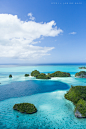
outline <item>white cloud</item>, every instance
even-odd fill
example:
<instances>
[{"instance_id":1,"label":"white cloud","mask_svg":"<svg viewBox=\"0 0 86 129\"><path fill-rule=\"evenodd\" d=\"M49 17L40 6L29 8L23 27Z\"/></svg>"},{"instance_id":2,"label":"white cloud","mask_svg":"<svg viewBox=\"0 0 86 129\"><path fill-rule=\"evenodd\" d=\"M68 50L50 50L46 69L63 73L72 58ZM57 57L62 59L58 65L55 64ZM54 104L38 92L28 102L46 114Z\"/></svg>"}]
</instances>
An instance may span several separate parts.
<instances>
[{"instance_id":1,"label":"white cloud","mask_svg":"<svg viewBox=\"0 0 86 129\"><path fill-rule=\"evenodd\" d=\"M70 32L72 33L68 33L73 35L77 33L75 32Z\"/></svg>"},{"instance_id":2,"label":"white cloud","mask_svg":"<svg viewBox=\"0 0 86 129\"><path fill-rule=\"evenodd\" d=\"M60 30L62 29L57 29L57 27L55 21L51 21L47 23L38 23L34 21L22 21L16 16L18 15L4 14L0 14L0 57L7 57L23 59L27 58L28 59L35 59L39 57L41 57L45 55L49 55L49 53L48 52L55 48L53 47L46 47L34 46L37 42L33 41L38 39L40 41L39 37L53 36L51 37L57 36L64 31Z\"/></svg>"},{"instance_id":3,"label":"white cloud","mask_svg":"<svg viewBox=\"0 0 86 129\"><path fill-rule=\"evenodd\" d=\"M30 18L28 19L35 20L35 17L31 16L34 15L32 13L28 13L28 15Z\"/></svg>"}]
</instances>

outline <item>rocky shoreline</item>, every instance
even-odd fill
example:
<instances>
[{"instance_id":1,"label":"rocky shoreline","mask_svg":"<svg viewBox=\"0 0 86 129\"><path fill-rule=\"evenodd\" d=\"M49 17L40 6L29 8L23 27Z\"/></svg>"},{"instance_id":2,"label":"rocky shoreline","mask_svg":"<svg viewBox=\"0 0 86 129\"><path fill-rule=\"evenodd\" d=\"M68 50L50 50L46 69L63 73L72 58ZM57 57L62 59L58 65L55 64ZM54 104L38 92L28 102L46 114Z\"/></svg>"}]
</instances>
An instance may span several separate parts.
<instances>
[{"instance_id":1,"label":"rocky shoreline","mask_svg":"<svg viewBox=\"0 0 86 129\"><path fill-rule=\"evenodd\" d=\"M86 118L86 117L83 117L81 113L77 110L75 112L75 117L80 118Z\"/></svg>"}]
</instances>

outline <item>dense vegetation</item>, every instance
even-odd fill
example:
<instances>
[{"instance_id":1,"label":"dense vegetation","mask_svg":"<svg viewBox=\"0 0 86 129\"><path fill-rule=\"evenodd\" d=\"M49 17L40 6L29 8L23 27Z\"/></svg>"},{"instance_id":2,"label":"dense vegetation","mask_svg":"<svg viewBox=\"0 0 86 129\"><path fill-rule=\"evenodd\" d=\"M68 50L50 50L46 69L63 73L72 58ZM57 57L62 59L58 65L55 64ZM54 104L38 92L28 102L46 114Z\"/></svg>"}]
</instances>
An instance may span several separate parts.
<instances>
[{"instance_id":1,"label":"dense vegetation","mask_svg":"<svg viewBox=\"0 0 86 129\"><path fill-rule=\"evenodd\" d=\"M28 77L29 75L30 74L25 74L25 77Z\"/></svg>"},{"instance_id":2,"label":"dense vegetation","mask_svg":"<svg viewBox=\"0 0 86 129\"><path fill-rule=\"evenodd\" d=\"M64 95L65 98L73 102L75 106L76 106L75 111L78 110L82 115L84 118L86 115L86 86L73 86L75 87L71 86L70 90Z\"/></svg>"},{"instance_id":3,"label":"dense vegetation","mask_svg":"<svg viewBox=\"0 0 86 129\"><path fill-rule=\"evenodd\" d=\"M86 76L86 72L85 71L81 71L75 74L75 78L76 77L78 76L82 78Z\"/></svg>"},{"instance_id":4,"label":"dense vegetation","mask_svg":"<svg viewBox=\"0 0 86 129\"><path fill-rule=\"evenodd\" d=\"M31 114L36 113L34 112L38 112L37 111L36 107L32 104L28 103L21 103L19 104L15 104L13 107L13 109L18 111L22 113Z\"/></svg>"},{"instance_id":5,"label":"dense vegetation","mask_svg":"<svg viewBox=\"0 0 86 129\"><path fill-rule=\"evenodd\" d=\"M70 73L63 72L59 71L57 71L51 74L49 72L47 75L43 73L38 72L40 71L35 70L31 72L31 76L33 76L37 78L38 79L50 79L52 77L70 77Z\"/></svg>"},{"instance_id":6,"label":"dense vegetation","mask_svg":"<svg viewBox=\"0 0 86 129\"><path fill-rule=\"evenodd\" d=\"M36 70L35 70L31 72L31 76L37 77L39 74L40 76L40 72Z\"/></svg>"},{"instance_id":7,"label":"dense vegetation","mask_svg":"<svg viewBox=\"0 0 86 129\"><path fill-rule=\"evenodd\" d=\"M70 77L70 73L62 72L61 71L57 71L49 75L52 77Z\"/></svg>"},{"instance_id":8,"label":"dense vegetation","mask_svg":"<svg viewBox=\"0 0 86 129\"><path fill-rule=\"evenodd\" d=\"M12 78L12 75L10 73L9 78Z\"/></svg>"},{"instance_id":9,"label":"dense vegetation","mask_svg":"<svg viewBox=\"0 0 86 129\"><path fill-rule=\"evenodd\" d=\"M79 67L79 69L86 69L86 67L84 65L83 67Z\"/></svg>"},{"instance_id":10,"label":"dense vegetation","mask_svg":"<svg viewBox=\"0 0 86 129\"><path fill-rule=\"evenodd\" d=\"M86 117L86 101L82 99L81 99L77 102L76 106L75 111L77 110L81 113L83 117Z\"/></svg>"},{"instance_id":11,"label":"dense vegetation","mask_svg":"<svg viewBox=\"0 0 86 129\"><path fill-rule=\"evenodd\" d=\"M37 76L35 77L38 79L50 79L51 77L50 76L43 73L42 73Z\"/></svg>"}]
</instances>

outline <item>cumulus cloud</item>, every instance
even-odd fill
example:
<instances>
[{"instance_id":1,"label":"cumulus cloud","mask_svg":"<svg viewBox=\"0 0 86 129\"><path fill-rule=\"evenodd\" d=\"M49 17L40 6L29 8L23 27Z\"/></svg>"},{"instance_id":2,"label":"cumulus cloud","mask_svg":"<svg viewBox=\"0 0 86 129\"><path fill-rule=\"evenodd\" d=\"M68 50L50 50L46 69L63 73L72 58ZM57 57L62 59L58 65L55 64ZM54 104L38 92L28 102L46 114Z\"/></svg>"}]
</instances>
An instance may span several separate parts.
<instances>
[{"instance_id":1,"label":"cumulus cloud","mask_svg":"<svg viewBox=\"0 0 86 129\"><path fill-rule=\"evenodd\" d=\"M18 18L17 15L7 14L0 14L0 57L7 57L23 59L27 58L28 59L35 59L39 57L41 57L45 55L49 55L49 53L48 52L55 48L53 47L45 47L37 46L35 40L39 40L38 43L40 40L39 38L43 37L52 36L52 37L57 36L61 33L64 32L59 28L58 30L55 21L51 21L47 23L38 23L34 21L23 21Z\"/></svg>"},{"instance_id":2,"label":"cumulus cloud","mask_svg":"<svg viewBox=\"0 0 86 129\"><path fill-rule=\"evenodd\" d=\"M75 32L70 32L72 33L68 33L73 35L77 33Z\"/></svg>"},{"instance_id":3,"label":"cumulus cloud","mask_svg":"<svg viewBox=\"0 0 86 129\"><path fill-rule=\"evenodd\" d=\"M34 20L35 20L35 17L31 16L34 15L32 13L28 13L29 19Z\"/></svg>"}]
</instances>

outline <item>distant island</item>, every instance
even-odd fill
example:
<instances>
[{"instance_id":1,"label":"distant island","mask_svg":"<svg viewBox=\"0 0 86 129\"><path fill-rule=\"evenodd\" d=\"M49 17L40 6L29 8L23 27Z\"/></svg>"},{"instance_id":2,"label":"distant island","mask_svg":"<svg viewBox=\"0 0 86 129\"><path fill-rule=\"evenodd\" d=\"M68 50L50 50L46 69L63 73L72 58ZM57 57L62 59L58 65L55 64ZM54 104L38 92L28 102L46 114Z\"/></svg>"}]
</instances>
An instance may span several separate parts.
<instances>
[{"instance_id":1,"label":"distant island","mask_svg":"<svg viewBox=\"0 0 86 129\"><path fill-rule=\"evenodd\" d=\"M51 79L51 77L70 77L70 73L63 72L59 71L57 71L51 74L49 72L48 74L42 73L38 72L40 71L35 70L31 72L31 76L37 77L35 78L38 79Z\"/></svg>"},{"instance_id":2,"label":"distant island","mask_svg":"<svg viewBox=\"0 0 86 129\"><path fill-rule=\"evenodd\" d=\"M15 104L13 107L13 109L18 111L22 113L31 114L38 112L37 111L36 107L32 104L30 103L22 103L18 104Z\"/></svg>"},{"instance_id":3,"label":"distant island","mask_svg":"<svg viewBox=\"0 0 86 129\"><path fill-rule=\"evenodd\" d=\"M27 77L30 75L28 74L26 74L23 76Z\"/></svg>"},{"instance_id":4,"label":"distant island","mask_svg":"<svg viewBox=\"0 0 86 129\"><path fill-rule=\"evenodd\" d=\"M77 72L75 75L75 77L82 78L86 78L86 72L84 71L79 71L81 72Z\"/></svg>"},{"instance_id":5,"label":"distant island","mask_svg":"<svg viewBox=\"0 0 86 129\"><path fill-rule=\"evenodd\" d=\"M86 67L84 65L83 67L79 67L79 69L86 69Z\"/></svg>"},{"instance_id":6,"label":"distant island","mask_svg":"<svg viewBox=\"0 0 86 129\"><path fill-rule=\"evenodd\" d=\"M12 78L12 75L10 73L9 78Z\"/></svg>"},{"instance_id":7,"label":"distant island","mask_svg":"<svg viewBox=\"0 0 86 129\"><path fill-rule=\"evenodd\" d=\"M40 71L35 70L31 72L31 77L32 76L36 77L36 79L51 79L51 77L70 77L71 76L70 73L58 71L55 72L50 74L49 72L48 74L42 73L38 72ZM28 74L23 75L26 77L29 77L30 75ZM10 73L9 78L12 78L12 75Z\"/></svg>"},{"instance_id":8,"label":"distant island","mask_svg":"<svg viewBox=\"0 0 86 129\"><path fill-rule=\"evenodd\" d=\"M75 111L75 116L79 118L86 118L86 86L71 86L71 88L69 90L64 96L66 99L72 101L75 106L75 110L74 113Z\"/></svg>"}]
</instances>

